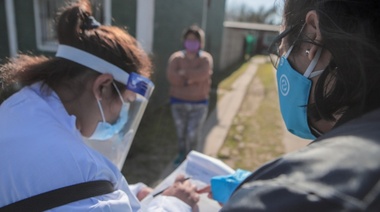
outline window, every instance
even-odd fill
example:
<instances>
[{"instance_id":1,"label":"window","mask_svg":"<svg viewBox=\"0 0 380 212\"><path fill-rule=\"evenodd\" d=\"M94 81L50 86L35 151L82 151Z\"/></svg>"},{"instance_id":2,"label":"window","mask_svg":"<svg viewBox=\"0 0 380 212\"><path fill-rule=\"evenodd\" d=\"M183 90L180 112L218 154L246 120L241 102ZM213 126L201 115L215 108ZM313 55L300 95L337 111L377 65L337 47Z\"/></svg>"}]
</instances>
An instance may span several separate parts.
<instances>
[{"instance_id":1,"label":"window","mask_svg":"<svg viewBox=\"0 0 380 212\"><path fill-rule=\"evenodd\" d=\"M67 1L65 0L34 0L34 12L35 16L36 36L37 49L44 51L56 51L58 44L55 26L55 18L59 8L65 5ZM93 7L93 15L100 23L105 24L110 24L111 20L110 0L90 0Z\"/></svg>"}]
</instances>

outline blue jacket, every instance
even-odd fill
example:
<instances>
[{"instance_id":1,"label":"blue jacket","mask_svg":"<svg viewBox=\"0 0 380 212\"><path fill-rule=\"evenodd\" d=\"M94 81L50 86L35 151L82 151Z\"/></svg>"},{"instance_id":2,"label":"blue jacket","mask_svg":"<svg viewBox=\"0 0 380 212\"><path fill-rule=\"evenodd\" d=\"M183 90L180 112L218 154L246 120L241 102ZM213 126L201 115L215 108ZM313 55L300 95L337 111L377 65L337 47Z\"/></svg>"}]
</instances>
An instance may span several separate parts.
<instances>
[{"instance_id":1,"label":"blue jacket","mask_svg":"<svg viewBox=\"0 0 380 212\"><path fill-rule=\"evenodd\" d=\"M377 110L340 126L322 136L303 149L279 158L265 165L254 172L240 185L223 208L222 211L292 211L319 211L380 211L380 109Z\"/></svg>"}]
</instances>

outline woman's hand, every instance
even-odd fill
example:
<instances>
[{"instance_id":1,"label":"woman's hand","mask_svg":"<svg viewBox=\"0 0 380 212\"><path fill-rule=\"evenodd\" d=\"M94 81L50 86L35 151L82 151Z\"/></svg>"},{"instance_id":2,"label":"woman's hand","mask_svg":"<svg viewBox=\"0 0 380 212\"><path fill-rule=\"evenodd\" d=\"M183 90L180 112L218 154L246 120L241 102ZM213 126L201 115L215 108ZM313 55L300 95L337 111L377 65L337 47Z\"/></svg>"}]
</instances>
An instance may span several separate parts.
<instances>
[{"instance_id":1,"label":"woman's hand","mask_svg":"<svg viewBox=\"0 0 380 212\"><path fill-rule=\"evenodd\" d=\"M179 175L176 179L172 186L165 190L162 194L163 195L176 197L184 202L193 208L194 208L199 200L199 194L197 193L197 189L195 185L191 184L191 183L188 179L187 181L183 175Z\"/></svg>"},{"instance_id":2,"label":"woman's hand","mask_svg":"<svg viewBox=\"0 0 380 212\"><path fill-rule=\"evenodd\" d=\"M137 197L139 201L141 201L153 191L154 190L150 187L144 187L137 193Z\"/></svg>"}]
</instances>

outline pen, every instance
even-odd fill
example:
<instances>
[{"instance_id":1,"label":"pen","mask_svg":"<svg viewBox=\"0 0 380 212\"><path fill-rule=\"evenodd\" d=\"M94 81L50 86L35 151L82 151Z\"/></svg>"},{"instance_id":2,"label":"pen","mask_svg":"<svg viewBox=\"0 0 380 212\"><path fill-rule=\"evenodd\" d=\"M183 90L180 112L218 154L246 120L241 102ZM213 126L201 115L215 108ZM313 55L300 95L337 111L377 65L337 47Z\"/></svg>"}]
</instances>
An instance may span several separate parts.
<instances>
[{"instance_id":1,"label":"pen","mask_svg":"<svg viewBox=\"0 0 380 212\"><path fill-rule=\"evenodd\" d=\"M153 194L153 197L155 197L159 195L169 188L169 187L166 188L160 191L155 194ZM190 179L190 177L186 177L186 178L181 181L184 182L185 182L185 181Z\"/></svg>"}]
</instances>

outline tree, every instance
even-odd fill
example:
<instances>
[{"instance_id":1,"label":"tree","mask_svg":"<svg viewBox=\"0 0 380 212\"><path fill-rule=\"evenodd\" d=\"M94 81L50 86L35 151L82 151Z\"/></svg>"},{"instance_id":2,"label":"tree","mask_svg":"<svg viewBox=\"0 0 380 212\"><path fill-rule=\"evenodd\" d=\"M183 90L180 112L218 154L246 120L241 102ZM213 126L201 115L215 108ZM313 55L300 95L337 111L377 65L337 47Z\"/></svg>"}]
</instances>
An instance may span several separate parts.
<instances>
[{"instance_id":1,"label":"tree","mask_svg":"<svg viewBox=\"0 0 380 212\"><path fill-rule=\"evenodd\" d=\"M226 21L248 22L256 23L273 24L280 24L276 22L276 18L278 15L277 11L277 7L275 5L271 8L267 9L266 8L262 6L255 9L249 7L244 4L243 4L239 7L235 7L228 10L227 9L226 17Z\"/></svg>"}]
</instances>

